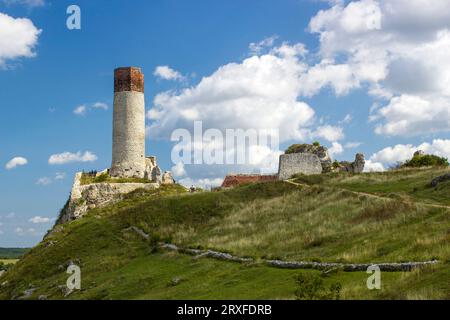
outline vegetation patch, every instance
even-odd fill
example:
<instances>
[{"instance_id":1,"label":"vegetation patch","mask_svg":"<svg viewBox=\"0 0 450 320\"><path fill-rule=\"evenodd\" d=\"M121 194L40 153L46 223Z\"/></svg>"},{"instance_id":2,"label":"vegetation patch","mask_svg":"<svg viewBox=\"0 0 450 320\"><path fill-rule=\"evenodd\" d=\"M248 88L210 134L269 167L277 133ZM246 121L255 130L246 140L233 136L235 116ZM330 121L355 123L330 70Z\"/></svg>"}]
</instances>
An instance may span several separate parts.
<instances>
[{"instance_id":1,"label":"vegetation patch","mask_svg":"<svg viewBox=\"0 0 450 320\"><path fill-rule=\"evenodd\" d=\"M148 179L142 178L118 178L112 177L107 173L103 173L97 176L95 174L87 173L83 173L80 180L80 184L83 185L98 183L151 183L152 181Z\"/></svg>"}]
</instances>

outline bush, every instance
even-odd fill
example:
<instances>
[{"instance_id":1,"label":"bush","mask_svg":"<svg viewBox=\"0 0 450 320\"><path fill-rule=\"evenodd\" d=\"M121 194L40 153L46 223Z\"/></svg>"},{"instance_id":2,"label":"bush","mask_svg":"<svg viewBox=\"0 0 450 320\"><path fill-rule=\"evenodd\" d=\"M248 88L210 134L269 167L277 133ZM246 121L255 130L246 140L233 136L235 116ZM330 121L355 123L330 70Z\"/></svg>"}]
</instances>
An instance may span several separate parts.
<instances>
[{"instance_id":1,"label":"bush","mask_svg":"<svg viewBox=\"0 0 450 320\"><path fill-rule=\"evenodd\" d=\"M303 273L296 276L295 278L298 288L295 292L296 300L338 300L340 297L340 292L342 287L340 283L335 283L331 284L329 288L326 288L321 277L315 274L303 274Z\"/></svg>"},{"instance_id":2,"label":"bush","mask_svg":"<svg viewBox=\"0 0 450 320\"><path fill-rule=\"evenodd\" d=\"M449 166L449 164L448 159L443 157L439 157L435 155L415 155L412 159L405 162L402 166L403 168L412 167L417 167L436 166Z\"/></svg>"},{"instance_id":3,"label":"bush","mask_svg":"<svg viewBox=\"0 0 450 320\"><path fill-rule=\"evenodd\" d=\"M313 145L317 147L321 146L320 145L320 142L316 141L312 143L314 144Z\"/></svg>"}]
</instances>

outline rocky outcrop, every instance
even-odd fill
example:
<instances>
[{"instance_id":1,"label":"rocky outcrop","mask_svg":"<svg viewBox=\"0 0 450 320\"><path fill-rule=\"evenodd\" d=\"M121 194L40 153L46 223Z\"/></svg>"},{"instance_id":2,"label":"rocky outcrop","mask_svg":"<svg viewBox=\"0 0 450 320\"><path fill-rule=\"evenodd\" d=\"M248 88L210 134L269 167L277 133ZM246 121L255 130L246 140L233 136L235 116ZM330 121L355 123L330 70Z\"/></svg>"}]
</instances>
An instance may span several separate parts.
<instances>
[{"instance_id":1,"label":"rocky outcrop","mask_svg":"<svg viewBox=\"0 0 450 320\"><path fill-rule=\"evenodd\" d=\"M358 153L355 157L355 161L353 162L344 161L340 162L338 167L334 170L336 171L354 173L359 173L363 172L365 164L364 154Z\"/></svg>"},{"instance_id":2,"label":"rocky outcrop","mask_svg":"<svg viewBox=\"0 0 450 320\"><path fill-rule=\"evenodd\" d=\"M171 172L170 171L166 171L162 176L162 179L161 184L165 185L170 184L174 184L175 182L175 181L173 177Z\"/></svg>"},{"instance_id":3,"label":"rocky outcrop","mask_svg":"<svg viewBox=\"0 0 450 320\"><path fill-rule=\"evenodd\" d=\"M431 181L431 185L432 187L436 187L438 184L446 181L450 181L450 173L446 173L448 174L445 174L435 178Z\"/></svg>"},{"instance_id":4,"label":"rocky outcrop","mask_svg":"<svg viewBox=\"0 0 450 320\"><path fill-rule=\"evenodd\" d=\"M346 272L366 271L371 266L378 266L381 271L386 271L390 272L403 271L408 272L415 269L437 264L439 261L435 260L420 262L388 263L365 263L359 264L343 263L323 262L301 261L287 261L279 260L261 259L258 261L264 263L269 266L277 268L296 269L305 269L328 270L336 268L341 269ZM209 250L204 250L185 248L181 248L173 244L162 243L158 246L163 249L194 255L196 259L203 258L210 258L234 262L245 263L249 263L256 262L256 260L251 258L232 255L228 253Z\"/></svg>"},{"instance_id":5,"label":"rocky outcrop","mask_svg":"<svg viewBox=\"0 0 450 320\"><path fill-rule=\"evenodd\" d=\"M63 208L56 224L58 224L77 219L81 217L89 210L96 208L105 206L122 200L124 195L128 193L141 188L146 189L154 189L159 187L159 183L98 183L83 185L81 185L81 181L82 173L76 173L70 197L64 208Z\"/></svg>"}]
</instances>

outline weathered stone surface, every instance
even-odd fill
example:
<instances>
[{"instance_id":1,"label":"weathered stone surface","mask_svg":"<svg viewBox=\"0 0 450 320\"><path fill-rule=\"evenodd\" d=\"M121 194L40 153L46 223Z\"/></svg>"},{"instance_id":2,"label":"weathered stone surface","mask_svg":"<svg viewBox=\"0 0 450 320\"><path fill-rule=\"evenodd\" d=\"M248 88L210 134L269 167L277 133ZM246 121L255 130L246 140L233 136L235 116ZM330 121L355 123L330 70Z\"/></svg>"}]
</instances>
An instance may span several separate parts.
<instances>
[{"instance_id":1,"label":"weathered stone surface","mask_svg":"<svg viewBox=\"0 0 450 320\"><path fill-rule=\"evenodd\" d=\"M325 173L330 172L332 168L332 160L328 152L328 150L325 146L310 144L296 144L291 146L290 146L286 152L286 154L297 153L308 153L315 154L319 159L321 163L322 167L322 172Z\"/></svg>"},{"instance_id":2,"label":"weathered stone surface","mask_svg":"<svg viewBox=\"0 0 450 320\"><path fill-rule=\"evenodd\" d=\"M377 265L381 271L387 271L391 272L398 271L411 271L415 269L436 264L440 261L435 260L420 262L390 263L379 263L375 264L371 263L359 264L332 263L322 262L296 261L271 260L263 259L260 261L272 267L291 269L315 269L320 270L341 269L347 272L366 271L369 266ZM204 250L185 248L181 248L173 244L162 243L158 246L163 249L171 250L194 255L196 259L207 257L215 259L244 263L254 262L254 259L250 258L235 256L227 253L209 250Z\"/></svg>"},{"instance_id":3,"label":"weathered stone surface","mask_svg":"<svg viewBox=\"0 0 450 320\"><path fill-rule=\"evenodd\" d=\"M146 162L145 159L145 118L144 93L133 91L121 91L114 94L113 129L112 163L110 173L114 177L133 177L144 178Z\"/></svg>"},{"instance_id":4,"label":"weathered stone surface","mask_svg":"<svg viewBox=\"0 0 450 320\"><path fill-rule=\"evenodd\" d=\"M355 173L359 173L363 172L365 164L365 162L364 155L360 153L357 153L355 157L355 161L353 162L343 161L339 163L339 168L338 166L337 171Z\"/></svg>"},{"instance_id":5,"label":"weathered stone surface","mask_svg":"<svg viewBox=\"0 0 450 320\"><path fill-rule=\"evenodd\" d=\"M135 190L140 188L149 189L154 189L159 187L159 183L98 183L85 185L81 185L80 180L83 173L76 173L72 189L71 195L56 224L58 224L77 219L83 216L88 210L108 205L122 200L124 195Z\"/></svg>"},{"instance_id":6,"label":"weathered stone surface","mask_svg":"<svg viewBox=\"0 0 450 320\"><path fill-rule=\"evenodd\" d=\"M171 172L169 171L167 171L163 174L161 184L167 185L168 184L174 184L175 182L175 181L173 177Z\"/></svg>"},{"instance_id":7,"label":"weathered stone surface","mask_svg":"<svg viewBox=\"0 0 450 320\"><path fill-rule=\"evenodd\" d=\"M320 160L318 156L314 154L308 153L293 153L291 154L284 154L280 156L278 176L279 180L286 180L295 174L301 173L307 175L314 174L318 174L322 173L322 165Z\"/></svg>"},{"instance_id":8,"label":"weathered stone surface","mask_svg":"<svg viewBox=\"0 0 450 320\"><path fill-rule=\"evenodd\" d=\"M448 174L445 174L435 178L431 181L431 185L432 187L436 187L438 184L446 181L450 181L450 173L446 173Z\"/></svg>"}]
</instances>

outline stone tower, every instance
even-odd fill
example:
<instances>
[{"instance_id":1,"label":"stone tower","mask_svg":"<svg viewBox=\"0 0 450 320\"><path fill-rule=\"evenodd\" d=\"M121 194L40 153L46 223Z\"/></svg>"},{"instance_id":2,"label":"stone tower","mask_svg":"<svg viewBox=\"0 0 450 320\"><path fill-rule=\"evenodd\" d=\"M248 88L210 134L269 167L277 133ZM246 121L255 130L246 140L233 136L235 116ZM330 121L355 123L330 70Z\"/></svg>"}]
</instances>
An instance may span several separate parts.
<instances>
[{"instance_id":1,"label":"stone tower","mask_svg":"<svg viewBox=\"0 0 450 320\"><path fill-rule=\"evenodd\" d=\"M146 174L145 145L145 117L144 94L144 76L140 68L134 67L124 67L115 69L114 74L114 96L113 129L112 164L110 174L112 177L133 177L144 178Z\"/></svg>"}]
</instances>

